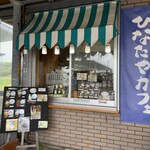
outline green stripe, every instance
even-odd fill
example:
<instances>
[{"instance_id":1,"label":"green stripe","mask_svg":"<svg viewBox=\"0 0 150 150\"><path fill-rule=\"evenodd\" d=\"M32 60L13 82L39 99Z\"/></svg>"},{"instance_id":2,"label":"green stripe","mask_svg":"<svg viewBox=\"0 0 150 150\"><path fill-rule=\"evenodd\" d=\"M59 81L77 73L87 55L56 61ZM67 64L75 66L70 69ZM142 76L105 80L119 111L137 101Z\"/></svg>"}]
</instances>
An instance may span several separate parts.
<instances>
[{"instance_id":1,"label":"green stripe","mask_svg":"<svg viewBox=\"0 0 150 150\"><path fill-rule=\"evenodd\" d=\"M67 18L65 23L61 30L65 30L68 29L68 28L72 21L74 14L74 8L70 8L72 9L69 9Z\"/></svg>"},{"instance_id":2,"label":"green stripe","mask_svg":"<svg viewBox=\"0 0 150 150\"><path fill-rule=\"evenodd\" d=\"M23 27L21 32L23 32L30 24L34 18L35 17L35 13L34 15L31 15L31 18L27 24L26 23L24 27Z\"/></svg>"},{"instance_id":3,"label":"green stripe","mask_svg":"<svg viewBox=\"0 0 150 150\"><path fill-rule=\"evenodd\" d=\"M53 32L47 32L46 35L46 44L48 48L51 48L51 41L52 37L51 33Z\"/></svg>"},{"instance_id":4,"label":"green stripe","mask_svg":"<svg viewBox=\"0 0 150 150\"><path fill-rule=\"evenodd\" d=\"M107 44L105 42L106 31L106 27L104 25L103 27L99 27L98 34L98 39L102 44L103 45Z\"/></svg>"},{"instance_id":5,"label":"green stripe","mask_svg":"<svg viewBox=\"0 0 150 150\"><path fill-rule=\"evenodd\" d=\"M46 21L43 26L39 32L44 32L48 25L49 25L50 21L52 18L53 11L50 11L48 14Z\"/></svg>"},{"instance_id":6,"label":"green stripe","mask_svg":"<svg viewBox=\"0 0 150 150\"><path fill-rule=\"evenodd\" d=\"M43 14L45 13L41 12L38 17L34 25L30 31L27 33L34 33L34 32L38 26L41 21L43 17Z\"/></svg>"},{"instance_id":7,"label":"green stripe","mask_svg":"<svg viewBox=\"0 0 150 150\"><path fill-rule=\"evenodd\" d=\"M113 30L113 37L116 37L117 33L116 24L116 22L118 11L120 1L118 0L117 0L116 5L115 17L114 21L113 25L114 23Z\"/></svg>"},{"instance_id":8,"label":"green stripe","mask_svg":"<svg viewBox=\"0 0 150 150\"><path fill-rule=\"evenodd\" d=\"M107 25L107 21L108 19L110 6L110 2L106 2L105 4L104 2L103 14L102 12L102 17L101 21L100 26L106 26Z\"/></svg>"},{"instance_id":9,"label":"green stripe","mask_svg":"<svg viewBox=\"0 0 150 150\"><path fill-rule=\"evenodd\" d=\"M81 28L80 27L83 21L85 13L86 7L84 6L85 7L81 7L80 10L78 19L77 23L74 28L75 29Z\"/></svg>"},{"instance_id":10,"label":"green stripe","mask_svg":"<svg viewBox=\"0 0 150 150\"><path fill-rule=\"evenodd\" d=\"M113 37L116 37L117 33L117 30L115 24L113 27Z\"/></svg>"},{"instance_id":11,"label":"green stripe","mask_svg":"<svg viewBox=\"0 0 150 150\"><path fill-rule=\"evenodd\" d=\"M59 44L60 48L64 48L64 42L65 38L64 31L58 31L58 46Z\"/></svg>"},{"instance_id":12,"label":"green stripe","mask_svg":"<svg viewBox=\"0 0 150 150\"><path fill-rule=\"evenodd\" d=\"M77 46L77 40L78 34L76 29L72 30L71 31L71 41L76 48Z\"/></svg>"},{"instance_id":13,"label":"green stripe","mask_svg":"<svg viewBox=\"0 0 150 150\"><path fill-rule=\"evenodd\" d=\"M86 41L90 47L91 43L91 28L87 28L85 29L84 30L84 41Z\"/></svg>"},{"instance_id":14,"label":"green stripe","mask_svg":"<svg viewBox=\"0 0 150 150\"><path fill-rule=\"evenodd\" d=\"M24 37L24 43L25 47L29 50L29 34L25 34Z\"/></svg>"},{"instance_id":15,"label":"green stripe","mask_svg":"<svg viewBox=\"0 0 150 150\"><path fill-rule=\"evenodd\" d=\"M87 28L89 28L93 26L95 19L97 11L97 4L93 5L92 5L90 17L88 24L87 23Z\"/></svg>"},{"instance_id":16,"label":"green stripe","mask_svg":"<svg viewBox=\"0 0 150 150\"><path fill-rule=\"evenodd\" d=\"M56 20L53 26L50 31L55 31L55 30L58 26L62 18L63 12L63 10L59 10L58 13Z\"/></svg>"},{"instance_id":17,"label":"green stripe","mask_svg":"<svg viewBox=\"0 0 150 150\"><path fill-rule=\"evenodd\" d=\"M35 33L35 46L40 49L40 33Z\"/></svg>"}]
</instances>

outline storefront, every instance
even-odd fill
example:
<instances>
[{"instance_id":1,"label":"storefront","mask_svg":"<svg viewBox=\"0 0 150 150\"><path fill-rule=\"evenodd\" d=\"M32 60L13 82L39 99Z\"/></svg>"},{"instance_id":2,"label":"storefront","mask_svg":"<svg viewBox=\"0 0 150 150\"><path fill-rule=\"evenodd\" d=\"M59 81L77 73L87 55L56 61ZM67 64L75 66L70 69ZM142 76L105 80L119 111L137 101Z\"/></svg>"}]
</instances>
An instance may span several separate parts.
<instances>
[{"instance_id":1,"label":"storefront","mask_svg":"<svg viewBox=\"0 0 150 150\"><path fill-rule=\"evenodd\" d=\"M39 87L47 86L49 91L49 99L50 103L49 107L62 108L86 110L99 111L110 111L115 113L119 111L119 59L119 55L118 22L117 17L119 5L119 1L112 1L110 2L101 3L71 8L37 13L33 14L29 22L25 26L19 35L17 43L17 49L21 51L21 71L22 85L25 86L41 86Z\"/></svg>"}]
</instances>

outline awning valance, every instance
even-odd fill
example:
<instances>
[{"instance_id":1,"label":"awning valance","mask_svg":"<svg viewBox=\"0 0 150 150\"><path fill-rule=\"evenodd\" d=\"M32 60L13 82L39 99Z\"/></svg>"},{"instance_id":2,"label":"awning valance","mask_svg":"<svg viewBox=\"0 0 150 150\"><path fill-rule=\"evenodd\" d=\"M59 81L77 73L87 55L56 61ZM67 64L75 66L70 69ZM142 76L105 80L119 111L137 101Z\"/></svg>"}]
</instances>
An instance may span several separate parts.
<instances>
[{"instance_id":1,"label":"awning valance","mask_svg":"<svg viewBox=\"0 0 150 150\"><path fill-rule=\"evenodd\" d=\"M104 45L111 41L112 38L116 36L116 29L115 24L118 7L118 1L110 1L112 2L101 3L90 5L60 10L41 12L33 14L30 21L26 24L22 31L19 35L17 39L17 47L18 51L23 45L28 49L30 49L35 45L39 50L42 46L46 44L49 48L51 48L56 44L57 44L62 48L66 47L69 43L72 43L77 47L84 41L88 43L91 47L93 45L98 41L99 41Z\"/></svg>"}]
</instances>

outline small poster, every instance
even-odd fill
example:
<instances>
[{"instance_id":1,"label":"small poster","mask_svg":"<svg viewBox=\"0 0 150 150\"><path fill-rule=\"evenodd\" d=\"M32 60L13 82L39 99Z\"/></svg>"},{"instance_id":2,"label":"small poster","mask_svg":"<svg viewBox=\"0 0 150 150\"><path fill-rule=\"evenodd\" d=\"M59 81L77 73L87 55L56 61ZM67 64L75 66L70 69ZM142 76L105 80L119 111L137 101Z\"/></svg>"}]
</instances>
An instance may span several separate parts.
<instances>
[{"instance_id":1,"label":"small poster","mask_svg":"<svg viewBox=\"0 0 150 150\"><path fill-rule=\"evenodd\" d=\"M15 109L15 116L16 118L21 117L23 117L25 112L24 113L24 109Z\"/></svg>"},{"instance_id":2,"label":"small poster","mask_svg":"<svg viewBox=\"0 0 150 150\"><path fill-rule=\"evenodd\" d=\"M48 121L38 121L38 128L48 128Z\"/></svg>"},{"instance_id":3,"label":"small poster","mask_svg":"<svg viewBox=\"0 0 150 150\"><path fill-rule=\"evenodd\" d=\"M28 117L19 117L18 122L18 132L29 132L30 128L30 118Z\"/></svg>"},{"instance_id":4,"label":"small poster","mask_svg":"<svg viewBox=\"0 0 150 150\"><path fill-rule=\"evenodd\" d=\"M19 119L7 119L6 122L6 131L16 131L17 130L18 120Z\"/></svg>"},{"instance_id":5,"label":"small poster","mask_svg":"<svg viewBox=\"0 0 150 150\"><path fill-rule=\"evenodd\" d=\"M38 94L37 102L47 102L48 98L47 94Z\"/></svg>"},{"instance_id":6,"label":"small poster","mask_svg":"<svg viewBox=\"0 0 150 150\"><path fill-rule=\"evenodd\" d=\"M31 105L30 110L31 116L31 120L34 119L41 119L41 105Z\"/></svg>"},{"instance_id":7,"label":"small poster","mask_svg":"<svg viewBox=\"0 0 150 150\"><path fill-rule=\"evenodd\" d=\"M38 88L38 92L46 92L46 88Z\"/></svg>"},{"instance_id":8,"label":"small poster","mask_svg":"<svg viewBox=\"0 0 150 150\"><path fill-rule=\"evenodd\" d=\"M14 117L14 109L4 109L4 113L3 117L6 118L10 118Z\"/></svg>"},{"instance_id":9,"label":"small poster","mask_svg":"<svg viewBox=\"0 0 150 150\"><path fill-rule=\"evenodd\" d=\"M14 107L15 100L13 99L9 99L11 100L6 100L5 102L5 106L6 108L13 107Z\"/></svg>"},{"instance_id":10,"label":"small poster","mask_svg":"<svg viewBox=\"0 0 150 150\"><path fill-rule=\"evenodd\" d=\"M25 107L26 100L24 99L17 99L16 102L16 107Z\"/></svg>"},{"instance_id":11,"label":"small poster","mask_svg":"<svg viewBox=\"0 0 150 150\"><path fill-rule=\"evenodd\" d=\"M37 94L29 94L28 97L28 101L26 102L31 103L36 103L37 98Z\"/></svg>"},{"instance_id":12,"label":"small poster","mask_svg":"<svg viewBox=\"0 0 150 150\"><path fill-rule=\"evenodd\" d=\"M89 74L88 77L88 81L92 81L97 82L97 74Z\"/></svg>"},{"instance_id":13,"label":"small poster","mask_svg":"<svg viewBox=\"0 0 150 150\"><path fill-rule=\"evenodd\" d=\"M87 80L87 73L77 73L77 80Z\"/></svg>"}]
</instances>

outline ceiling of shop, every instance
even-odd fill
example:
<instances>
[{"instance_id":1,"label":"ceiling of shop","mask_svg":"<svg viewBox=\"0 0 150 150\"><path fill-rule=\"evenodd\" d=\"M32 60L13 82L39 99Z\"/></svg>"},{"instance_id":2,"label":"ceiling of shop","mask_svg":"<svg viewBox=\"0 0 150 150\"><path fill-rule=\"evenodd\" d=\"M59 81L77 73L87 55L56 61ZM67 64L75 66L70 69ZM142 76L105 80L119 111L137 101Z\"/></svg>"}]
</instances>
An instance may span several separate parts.
<instances>
[{"instance_id":1,"label":"ceiling of shop","mask_svg":"<svg viewBox=\"0 0 150 150\"><path fill-rule=\"evenodd\" d=\"M65 0L42 0L43 1L39 0L16 0L17 1L27 2L28 1L28 3L42 2L47 2L45 1L49 2L60 1L64 1L64 3L66 3ZM0 5L9 4L12 2L10 1L15 1L13 0L0 0ZM102 1L108 1L106 0L99 0ZM67 1L69 0L66 0ZM112 0L110 0L110 1L111 1ZM77 1L77 3L78 3L78 2Z\"/></svg>"},{"instance_id":2,"label":"ceiling of shop","mask_svg":"<svg viewBox=\"0 0 150 150\"><path fill-rule=\"evenodd\" d=\"M0 5L9 4L11 3L11 0L0 0ZM19 0L17 1L23 1L21 2L25 1L28 1L30 0ZM33 1L31 0L30 1L31 2ZM49 0L47 0L47 1L48 1Z\"/></svg>"},{"instance_id":3,"label":"ceiling of shop","mask_svg":"<svg viewBox=\"0 0 150 150\"><path fill-rule=\"evenodd\" d=\"M87 1L79 0L0 0L0 18L4 18L7 17L7 18L11 16L12 18L13 10L13 6L11 2L15 1L19 1L22 5L24 9L23 9L25 14L29 14L34 13L41 11L45 11L52 10L61 9L70 7L74 7L84 5L95 3L99 3L109 1L107 0L85 0ZM108 0L111 1L115 1L113 0Z\"/></svg>"},{"instance_id":4,"label":"ceiling of shop","mask_svg":"<svg viewBox=\"0 0 150 150\"><path fill-rule=\"evenodd\" d=\"M11 2L8 0L1 0L0 3L0 5L5 4L7 4Z\"/></svg>"}]
</instances>

